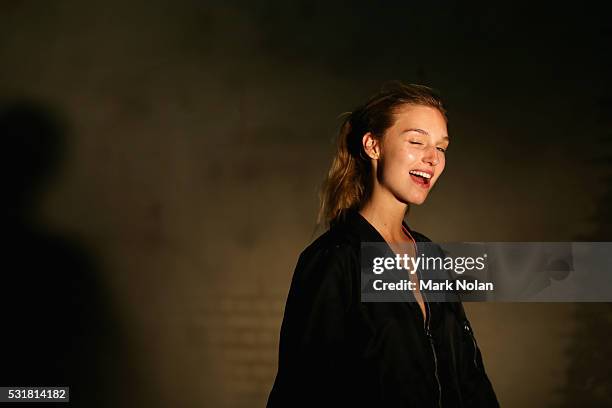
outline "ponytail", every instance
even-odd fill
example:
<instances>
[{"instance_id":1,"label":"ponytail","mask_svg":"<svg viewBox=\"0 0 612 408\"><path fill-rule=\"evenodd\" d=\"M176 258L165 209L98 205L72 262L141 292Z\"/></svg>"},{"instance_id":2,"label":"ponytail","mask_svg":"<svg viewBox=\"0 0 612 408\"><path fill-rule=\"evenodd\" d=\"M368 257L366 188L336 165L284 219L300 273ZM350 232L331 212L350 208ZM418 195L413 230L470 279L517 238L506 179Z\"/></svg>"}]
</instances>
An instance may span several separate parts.
<instances>
[{"instance_id":1,"label":"ponytail","mask_svg":"<svg viewBox=\"0 0 612 408\"><path fill-rule=\"evenodd\" d=\"M361 149L360 139L357 144L353 139L358 136L354 131L351 121L353 114L346 114L338 135L336 152L326 178L322 186L320 194L320 207L318 219L318 223L324 222L329 224L340 216L344 210L357 207L363 202L367 189L367 183L369 183L370 163L364 159ZM350 150L358 150L357 152Z\"/></svg>"}]
</instances>

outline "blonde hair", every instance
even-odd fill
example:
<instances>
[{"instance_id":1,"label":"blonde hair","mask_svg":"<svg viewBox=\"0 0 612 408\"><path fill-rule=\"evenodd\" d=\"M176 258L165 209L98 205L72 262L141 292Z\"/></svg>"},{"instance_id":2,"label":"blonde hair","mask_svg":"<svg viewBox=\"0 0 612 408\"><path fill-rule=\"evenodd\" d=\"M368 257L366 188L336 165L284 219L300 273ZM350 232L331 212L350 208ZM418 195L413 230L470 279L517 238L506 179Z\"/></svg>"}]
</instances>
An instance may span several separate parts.
<instances>
[{"instance_id":1,"label":"blonde hair","mask_svg":"<svg viewBox=\"0 0 612 408\"><path fill-rule=\"evenodd\" d=\"M446 111L441 100L434 90L426 86L414 84L404 84L398 81L394 81L384 85L379 92L372 96L368 101L351 112L345 113L337 137L337 149L326 178L323 183L320 192L320 206L318 218L318 223L324 222L329 225L342 216L346 209L359 209L371 194L371 165L369 157L364 152L361 140L366 133L370 132L379 140L384 134L395 122L394 114L404 105L416 105L433 107L439 110L447 120Z\"/></svg>"}]
</instances>

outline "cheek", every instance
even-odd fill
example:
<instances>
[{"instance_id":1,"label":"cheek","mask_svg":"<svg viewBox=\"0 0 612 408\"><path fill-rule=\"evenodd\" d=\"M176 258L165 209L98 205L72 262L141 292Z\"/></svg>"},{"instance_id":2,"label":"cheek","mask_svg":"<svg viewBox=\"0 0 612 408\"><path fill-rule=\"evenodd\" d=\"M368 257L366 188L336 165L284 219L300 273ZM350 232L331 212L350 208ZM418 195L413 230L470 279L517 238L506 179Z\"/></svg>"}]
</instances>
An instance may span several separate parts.
<instances>
[{"instance_id":1,"label":"cheek","mask_svg":"<svg viewBox=\"0 0 612 408\"><path fill-rule=\"evenodd\" d=\"M410 149L401 149L395 154L393 158L394 165L399 168L400 167L406 171L408 171L414 168L415 163L419 161L421 153L417 151L414 151Z\"/></svg>"},{"instance_id":2,"label":"cheek","mask_svg":"<svg viewBox=\"0 0 612 408\"><path fill-rule=\"evenodd\" d=\"M407 150L401 150L399 149L393 153L387 156L386 165L386 170L392 174L388 174L392 176L394 175L404 177L408 172L410 170L414 168L414 163L417 162L419 157L417 153Z\"/></svg>"},{"instance_id":3,"label":"cheek","mask_svg":"<svg viewBox=\"0 0 612 408\"><path fill-rule=\"evenodd\" d=\"M417 149L411 149L410 146L395 145L385 149L384 148L381 155L383 159L380 163L382 167L380 168L382 177L389 182L403 182L408 176L408 172L415 167L415 163L419 162L422 155L422 152Z\"/></svg>"},{"instance_id":4,"label":"cheek","mask_svg":"<svg viewBox=\"0 0 612 408\"><path fill-rule=\"evenodd\" d=\"M418 161L422 154L422 152L418 150L409 148L405 148L401 153L401 159L406 163L412 164L413 163L417 161Z\"/></svg>"}]
</instances>

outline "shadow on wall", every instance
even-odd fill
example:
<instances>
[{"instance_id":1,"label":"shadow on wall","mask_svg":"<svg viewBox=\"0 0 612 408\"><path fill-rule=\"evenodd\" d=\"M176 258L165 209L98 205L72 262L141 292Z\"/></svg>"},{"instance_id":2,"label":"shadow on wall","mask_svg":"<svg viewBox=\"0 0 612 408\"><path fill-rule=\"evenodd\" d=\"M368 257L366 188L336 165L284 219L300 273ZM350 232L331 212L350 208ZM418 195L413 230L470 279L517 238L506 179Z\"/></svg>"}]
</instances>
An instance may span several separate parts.
<instances>
[{"instance_id":1,"label":"shadow on wall","mask_svg":"<svg viewBox=\"0 0 612 408\"><path fill-rule=\"evenodd\" d=\"M0 386L70 386L71 406L88 407L119 406L121 373L125 372L122 368L122 339L116 317L108 300L96 262L80 242L50 228L35 219L36 210L44 193L58 170L65 152L66 128L59 118L44 106L27 101L0 105L0 134L2 138L2 224L5 237L0 298L0 310L2 321Z\"/></svg>"}]
</instances>

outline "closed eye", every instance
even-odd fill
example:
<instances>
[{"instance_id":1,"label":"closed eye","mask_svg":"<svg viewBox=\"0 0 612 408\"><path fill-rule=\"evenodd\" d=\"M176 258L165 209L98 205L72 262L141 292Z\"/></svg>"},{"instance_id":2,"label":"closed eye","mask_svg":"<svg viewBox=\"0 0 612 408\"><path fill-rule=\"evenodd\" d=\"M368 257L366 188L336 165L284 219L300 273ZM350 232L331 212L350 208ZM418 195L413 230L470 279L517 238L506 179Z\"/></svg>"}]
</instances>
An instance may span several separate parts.
<instances>
[{"instance_id":1,"label":"closed eye","mask_svg":"<svg viewBox=\"0 0 612 408\"><path fill-rule=\"evenodd\" d=\"M410 144L422 145L423 143L415 141L410 141Z\"/></svg>"}]
</instances>

